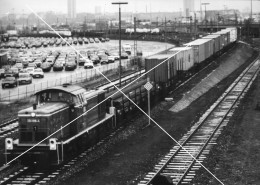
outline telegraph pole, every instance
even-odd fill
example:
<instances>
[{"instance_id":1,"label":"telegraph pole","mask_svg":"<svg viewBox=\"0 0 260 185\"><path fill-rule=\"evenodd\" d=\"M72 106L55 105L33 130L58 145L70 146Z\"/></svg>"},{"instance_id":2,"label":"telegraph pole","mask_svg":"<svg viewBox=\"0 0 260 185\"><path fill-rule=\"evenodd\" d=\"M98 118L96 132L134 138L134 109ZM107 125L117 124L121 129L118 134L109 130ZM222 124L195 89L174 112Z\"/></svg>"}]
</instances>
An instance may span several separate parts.
<instances>
[{"instance_id":1,"label":"telegraph pole","mask_svg":"<svg viewBox=\"0 0 260 185\"><path fill-rule=\"evenodd\" d=\"M204 5L205 9L205 20L206 30L207 32L207 23L206 10L206 6L210 4L211 3L202 3L200 4Z\"/></svg>"},{"instance_id":2,"label":"telegraph pole","mask_svg":"<svg viewBox=\"0 0 260 185\"><path fill-rule=\"evenodd\" d=\"M119 5L119 87L121 87L121 5L124 4L128 4L128 2L112 2L113 5Z\"/></svg>"}]
</instances>

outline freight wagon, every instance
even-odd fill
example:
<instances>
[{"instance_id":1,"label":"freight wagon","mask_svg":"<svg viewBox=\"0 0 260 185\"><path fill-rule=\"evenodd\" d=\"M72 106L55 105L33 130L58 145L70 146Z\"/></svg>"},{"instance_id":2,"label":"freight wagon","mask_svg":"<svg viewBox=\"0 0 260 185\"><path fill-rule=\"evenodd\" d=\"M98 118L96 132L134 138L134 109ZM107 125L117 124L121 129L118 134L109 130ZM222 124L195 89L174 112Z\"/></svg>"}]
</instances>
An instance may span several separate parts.
<instances>
[{"instance_id":1,"label":"freight wagon","mask_svg":"<svg viewBox=\"0 0 260 185\"><path fill-rule=\"evenodd\" d=\"M150 79L151 81L158 82L162 82L166 83L167 82L171 79L175 77L177 74L177 64L175 59L174 58L174 54L167 53L169 54L160 54L151 56L145 59L145 69L147 73L147 75Z\"/></svg>"},{"instance_id":2,"label":"freight wagon","mask_svg":"<svg viewBox=\"0 0 260 185\"><path fill-rule=\"evenodd\" d=\"M221 49L222 49L228 45L229 43L230 38L229 40L230 34L229 36L228 32L224 31L219 31L215 33L211 33L214 35L220 35L221 45Z\"/></svg>"},{"instance_id":3,"label":"freight wagon","mask_svg":"<svg viewBox=\"0 0 260 185\"><path fill-rule=\"evenodd\" d=\"M235 42L236 41L238 37L237 28L233 27L234 28L229 28L223 29L229 31L230 31L230 42Z\"/></svg>"},{"instance_id":4,"label":"freight wagon","mask_svg":"<svg viewBox=\"0 0 260 185\"><path fill-rule=\"evenodd\" d=\"M170 49L168 52L168 53L173 54L175 54L173 58L176 63L176 68L177 72L180 72L187 71L194 66L194 59L193 48L191 47L175 47L177 48Z\"/></svg>"},{"instance_id":5,"label":"freight wagon","mask_svg":"<svg viewBox=\"0 0 260 185\"><path fill-rule=\"evenodd\" d=\"M208 39L210 40L204 39L198 39L186 44L184 44L184 46L188 46L193 48L194 54L194 64L196 65L200 63L208 58L212 55L213 55L214 41L213 39Z\"/></svg>"},{"instance_id":6,"label":"freight wagon","mask_svg":"<svg viewBox=\"0 0 260 185\"><path fill-rule=\"evenodd\" d=\"M221 48L222 43L221 42L221 36L219 35L208 35L204 37L201 38L204 39L213 39L214 40L213 51L214 54L219 52Z\"/></svg>"}]
</instances>

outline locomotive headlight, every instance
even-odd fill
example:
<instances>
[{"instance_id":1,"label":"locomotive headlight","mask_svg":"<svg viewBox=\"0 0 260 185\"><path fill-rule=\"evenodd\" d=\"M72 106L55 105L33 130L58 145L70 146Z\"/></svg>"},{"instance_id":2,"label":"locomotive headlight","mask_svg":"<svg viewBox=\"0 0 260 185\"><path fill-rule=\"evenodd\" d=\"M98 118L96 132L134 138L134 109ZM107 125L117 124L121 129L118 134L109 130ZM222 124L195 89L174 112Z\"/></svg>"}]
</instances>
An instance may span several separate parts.
<instances>
[{"instance_id":1,"label":"locomotive headlight","mask_svg":"<svg viewBox=\"0 0 260 185\"><path fill-rule=\"evenodd\" d=\"M35 117L36 115L37 114L33 112L32 114L31 112L31 117Z\"/></svg>"},{"instance_id":2,"label":"locomotive headlight","mask_svg":"<svg viewBox=\"0 0 260 185\"><path fill-rule=\"evenodd\" d=\"M13 139L11 138L6 138L5 141L5 146L6 150L13 150Z\"/></svg>"}]
</instances>

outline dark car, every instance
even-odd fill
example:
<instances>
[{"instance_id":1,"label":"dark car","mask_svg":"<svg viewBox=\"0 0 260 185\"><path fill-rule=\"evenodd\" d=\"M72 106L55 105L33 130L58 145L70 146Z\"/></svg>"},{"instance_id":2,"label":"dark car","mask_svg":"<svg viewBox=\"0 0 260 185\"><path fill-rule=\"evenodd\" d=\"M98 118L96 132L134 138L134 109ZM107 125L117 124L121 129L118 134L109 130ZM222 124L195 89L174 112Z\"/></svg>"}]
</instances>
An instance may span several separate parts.
<instances>
[{"instance_id":1,"label":"dark car","mask_svg":"<svg viewBox=\"0 0 260 185\"><path fill-rule=\"evenodd\" d=\"M44 72L49 72L51 69L51 64L49 62L46 62L42 63L41 67Z\"/></svg>"},{"instance_id":2,"label":"dark car","mask_svg":"<svg viewBox=\"0 0 260 185\"><path fill-rule=\"evenodd\" d=\"M101 42L105 42L106 40L104 38L100 37L99 39Z\"/></svg>"},{"instance_id":3,"label":"dark car","mask_svg":"<svg viewBox=\"0 0 260 185\"><path fill-rule=\"evenodd\" d=\"M7 77L3 79L2 82L2 86L3 90L6 86L10 87L14 87L17 86L18 83L15 77Z\"/></svg>"},{"instance_id":4,"label":"dark car","mask_svg":"<svg viewBox=\"0 0 260 185\"><path fill-rule=\"evenodd\" d=\"M0 69L0 79L4 77L5 69Z\"/></svg>"},{"instance_id":5,"label":"dark car","mask_svg":"<svg viewBox=\"0 0 260 185\"><path fill-rule=\"evenodd\" d=\"M74 70L76 69L76 63L73 61L67 61L65 64L65 71Z\"/></svg>"},{"instance_id":6,"label":"dark car","mask_svg":"<svg viewBox=\"0 0 260 185\"><path fill-rule=\"evenodd\" d=\"M98 64L100 61L99 57L97 55L93 54L90 56L90 60L93 61L94 64Z\"/></svg>"},{"instance_id":7,"label":"dark car","mask_svg":"<svg viewBox=\"0 0 260 185\"><path fill-rule=\"evenodd\" d=\"M64 67L62 62L56 61L54 65L53 66L53 71L62 71Z\"/></svg>"},{"instance_id":8,"label":"dark car","mask_svg":"<svg viewBox=\"0 0 260 185\"><path fill-rule=\"evenodd\" d=\"M100 64L103 65L104 64L108 64L108 56L106 55L102 55L100 60Z\"/></svg>"}]
</instances>

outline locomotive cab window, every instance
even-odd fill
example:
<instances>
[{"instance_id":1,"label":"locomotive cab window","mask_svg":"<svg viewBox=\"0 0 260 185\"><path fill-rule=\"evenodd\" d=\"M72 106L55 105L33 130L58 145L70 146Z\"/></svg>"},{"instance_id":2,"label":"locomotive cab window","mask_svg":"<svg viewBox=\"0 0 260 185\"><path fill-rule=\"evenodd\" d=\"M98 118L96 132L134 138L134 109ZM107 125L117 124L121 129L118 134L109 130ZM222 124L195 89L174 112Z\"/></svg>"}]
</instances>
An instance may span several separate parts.
<instances>
[{"instance_id":1,"label":"locomotive cab window","mask_svg":"<svg viewBox=\"0 0 260 185\"><path fill-rule=\"evenodd\" d=\"M62 102L73 103L75 99L73 97L71 94L65 92L55 91L51 91L49 92L43 92L38 95L38 99L39 103L52 102Z\"/></svg>"}]
</instances>

